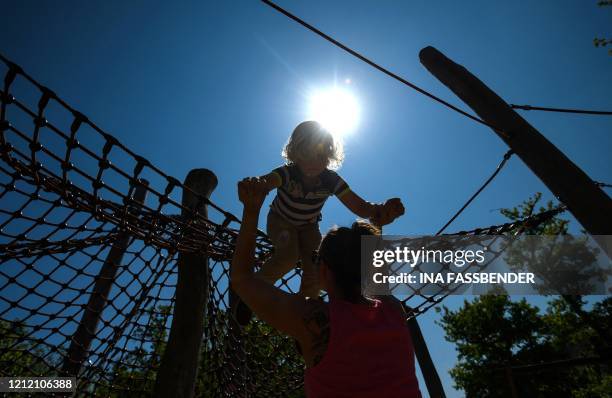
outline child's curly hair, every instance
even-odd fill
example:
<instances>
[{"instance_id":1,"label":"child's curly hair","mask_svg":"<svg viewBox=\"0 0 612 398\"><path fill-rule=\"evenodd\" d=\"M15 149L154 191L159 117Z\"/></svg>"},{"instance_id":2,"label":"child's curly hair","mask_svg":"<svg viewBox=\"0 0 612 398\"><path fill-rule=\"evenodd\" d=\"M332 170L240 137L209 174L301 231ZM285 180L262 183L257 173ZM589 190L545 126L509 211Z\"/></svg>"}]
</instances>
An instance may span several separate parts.
<instances>
[{"instance_id":1,"label":"child's curly hair","mask_svg":"<svg viewBox=\"0 0 612 398\"><path fill-rule=\"evenodd\" d=\"M295 163L295 160L300 157L310 158L320 156L325 156L328 162L327 167L333 170L339 169L344 159L344 153L342 143L333 136L329 131L324 128L317 121L304 121L295 128L283 150L282 155L286 160L287 164Z\"/></svg>"}]
</instances>

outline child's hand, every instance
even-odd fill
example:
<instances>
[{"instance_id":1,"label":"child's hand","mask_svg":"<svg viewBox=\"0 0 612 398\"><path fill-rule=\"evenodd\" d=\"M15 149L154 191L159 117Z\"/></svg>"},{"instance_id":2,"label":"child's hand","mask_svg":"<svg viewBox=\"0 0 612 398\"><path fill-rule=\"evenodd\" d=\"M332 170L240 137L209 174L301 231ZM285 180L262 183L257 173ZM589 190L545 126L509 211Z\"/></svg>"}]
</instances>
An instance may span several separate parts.
<instances>
[{"instance_id":1,"label":"child's hand","mask_svg":"<svg viewBox=\"0 0 612 398\"><path fill-rule=\"evenodd\" d=\"M385 202L384 207L385 210L388 211L389 215L392 219L393 220L397 218L405 213L405 209L402 202L400 198L391 198Z\"/></svg>"},{"instance_id":2,"label":"child's hand","mask_svg":"<svg viewBox=\"0 0 612 398\"><path fill-rule=\"evenodd\" d=\"M393 198L386 201L383 205L379 205L380 207L378 211L376 216L370 219L372 223L378 226L383 226L388 224L394 221L395 219L404 214L405 210L400 198Z\"/></svg>"},{"instance_id":3,"label":"child's hand","mask_svg":"<svg viewBox=\"0 0 612 398\"><path fill-rule=\"evenodd\" d=\"M245 210L258 210L260 209L267 194L269 192L266 181L257 177L248 177L238 182L238 192L239 200L244 204Z\"/></svg>"}]
</instances>

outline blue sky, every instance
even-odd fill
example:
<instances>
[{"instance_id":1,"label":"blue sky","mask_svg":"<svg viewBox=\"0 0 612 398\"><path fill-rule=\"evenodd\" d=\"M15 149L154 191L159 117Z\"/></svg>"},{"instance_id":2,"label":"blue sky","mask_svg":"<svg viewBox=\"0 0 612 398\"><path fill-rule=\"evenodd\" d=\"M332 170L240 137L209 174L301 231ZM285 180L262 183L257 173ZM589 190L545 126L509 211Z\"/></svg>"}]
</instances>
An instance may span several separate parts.
<instances>
[{"instance_id":1,"label":"blue sky","mask_svg":"<svg viewBox=\"0 0 612 398\"><path fill-rule=\"evenodd\" d=\"M3 2L0 51L106 130L170 175L183 179L190 169L204 167L215 171L220 182L211 199L235 214L241 214L234 183L245 176L264 174L281 163L280 150L294 127L306 117L306 92L351 78L350 88L357 96L362 107L361 124L345 141L346 159L340 173L356 193L373 202L399 195L406 205L406 215L385 229L386 234L434 234L492 172L507 149L504 143L489 129L443 107L378 72L257 1L203 2L106 1ZM592 38L612 35L612 7L599 8L594 1L498 2L284 1L279 4L327 33L407 79L462 108L469 109L419 64L418 50L430 44L469 69L509 103L612 110L610 55L592 45ZM612 182L612 118L525 112L524 117L596 181ZM540 190L548 201L553 196L520 160L514 156L498 177L447 231L454 231L505 222L496 209L513 206ZM419 319L449 398L458 396L447 373L456 360L453 346L445 342L433 310ZM334 198L325 207L321 230L349 223L355 218ZM456 309L464 298L449 298L445 304ZM544 298L533 298L533 303L544 304Z\"/></svg>"}]
</instances>

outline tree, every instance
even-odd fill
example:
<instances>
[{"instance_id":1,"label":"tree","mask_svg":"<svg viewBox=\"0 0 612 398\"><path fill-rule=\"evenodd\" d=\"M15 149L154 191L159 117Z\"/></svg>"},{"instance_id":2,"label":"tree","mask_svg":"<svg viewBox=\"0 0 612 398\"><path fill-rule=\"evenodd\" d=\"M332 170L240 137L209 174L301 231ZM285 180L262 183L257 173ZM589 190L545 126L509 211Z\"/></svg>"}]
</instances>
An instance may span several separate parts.
<instances>
[{"instance_id":1,"label":"tree","mask_svg":"<svg viewBox=\"0 0 612 398\"><path fill-rule=\"evenodd\" d=\"M504 258L506 264L513 270L519 272L534 272L540 281L533 287L541 294L554 294L563 295L568 300L576 303L580 302L580 294L604 291L606 281L611 274L610 270L602 264L603 254L592 238L585 234L578 236L568 234L568 222L556 216L540 224L527 227L523 238L514 239L506 247ZM502 214L514 221L531 216L541 197L541 193L537 193L521 205L512 209L501 209ZM555 209L550 200L545 207L540 206L539 212ZM528 235L539 235L535 238Z\"/></svg>"},{"instance_id":2,"label":"tree","mask_svg":"<svg viewBox=\"0 0 612 398\"><path fill-rule=\"evenodd\" d=\"M196 396L209 397L216 397L228 387L220 383L229 380L239 383L243 376L248 386L248 396L259 397L276 397L301 398L305 396L302 388L303 361L292 339L282 335L265 323L254 319L244 328L244 332L238 334L241 340L239 344L233 339L235 335L230 329L232 323L226 310L217 309L215 313L206 317L206 328L210 337L203 345L201 360L196 387Z\"/></svg>"},{"instance_id":3,"label":"tree","mask_svg":"<svg viewBox=\"0 0 612 398\"><path fill-rule=\"evenodd\" d=\"M451 312L446 306L440 324L446 332L446 339L456 344L458 355L458 364L450 371L457 387L464 390L467 397L512 397L510 384L505 370L509 367L563 360L571 358L585 358L610 355L605 333L612 329L612 297L595 304L589 312L583 308L584 302L581 296L566 296L553 298L544 313L524 300L512 301L507 295L482 296L471 302L465 301L462 308ZM540 369L537 374L513 372L513 380L519 396L544 397L572 396L581 398L610 397L612 375L608 368L594 364L582 366L571 366ZM559 235L567 233L568 221L555 217L537 226L530 228L529 234ZM538 193L514 209L502 209L502 214L514 221L533 214L541 197ZM554 205L550 202L539 211L553 209Z\"/></svg>"},{"instance_id":4,"label":"tree","mask_svg":"<svg viewBox=\"0 0 612 398\"><path fill-rule=\"evenodd\" d=\"M207 398L219 397L227 387L221 383L236 379L236 373L239 368L245 369L248 380L249 397L269 397L280 396L290 398L299 398L304 396L301 386L301 377L303 370L303 362L296 350L293 341L281 335L266 324L254 320L244 329L242 346L246 354L240 354L241 361L237 361L237 346L230 336L230 320L227 312L218 308L204 319L207 336L202 343L200 361L195 389L195 396ZM148 320L147 325L138 325L131 338L140 342L123 354L110 373L102 375L106 382L96 382L94 395L117 398L122 397L138 397L152 395L156 374L165 349L168 335L167 323L171 308L167 306L146 309Z\"/></svg>"},{"instance_id":5,"label":"tree","mask_svg":"<svg viewBox=\"0 0 612 398\"><path fill-rule=\"evenodd\" d=\"M149 307L144 312L148 319L147 325L137 324L131 337L141 343L123 354L112 370L111 374L104 374L103 379L108 381L99 383L95 387L95 395L100 396L117 398L130 397L138 397L151 394L155 383L156 370L158 369L167 341L167 333L166 324L172 307L163 306Z\"/></svg>"},{"instance_id":6,"label":"tree","mask_svg":"<svg viewBox=\"0 0 612 398\"><path fill-rule=\"evenodd\" d=\"M597 269L597 267L590 267L600 249L595 248L590 252L573 253L560 268L566 272L574 271L572 277L576 284L588 282L594 276L600 279L604 279L610 275L608 270ZM612 340L612 330L604 328L597 322L590 318L589 314L583 310L584 301L580 294L562 294L563 298L574 312L588 325L598 332L603 345ZM543 235L552 236L567 235L569 221L562 219L557 215L535 226L530 226L523 233L530 235ZM529 198L519 205L511 209L501 209L501 214L513 221L515 221L529 217L534 213L541 198L541 193L537 192L533 197ZM505 260L510 266L527 262L522 256L528 250L524 247L511 253ZM536 257L535 261L531 259L530 261L542 270L550 260L552 247L546 255L531 254L532 257ZM539 206L538 213L556 208L552 201L548 201L545 206ZM582 243L578 242L574 246L576 251L581 250L585 247ZM556 285L557 281L548 281L548 285ZM550 294L550 291L542 291L541 294ZM557 291L564 291L560 286ZM568 283L566 276L564 283Z\"/></svg>"},{"instance_id":7,"label":"tree","mask_svg":"<svg viewBox=\"0 0 612 398\"><path fill-rule=\"evenodd\" d=\"M28 327L18 320L10 321L0 320L0 375L7 376L53 376L57 372L54 372L53 365L58 363L57 355L53 355L50 349L43 345L39 344L37 339L32 336L32 328Z\"/></svg>"},{"instance_id":8,"label":"tree","mask_svg":"<svg viewBox=\"0 0 612 398\"><path fill-rule=\"evenodd\" d=\"M602 38L594 38L593 40L595 47L605 47L609 44L611 44L612 46L612 39ZM612 0L599 0L597 4L602 7L605 6L612 6ZM612 49L611 49L609 50L608 51L609 55L612 55Z\"/></svg>"},{"instance_id":9,"label":"tree","mask_svg":"<svg viewBox=\"0 0 612 398\"><path fill-rule=\"evenodd\" d=\"M558 298L551 301L545 313L541 314L538 308L527 303L524 299L516 302L505 296L481 296L470 303L465 301L463 307L456 311L450 311L446 306L440 323L445 331L447 340L456 344L458 353L458 363L450 372L457 388L464 390L467 397L511 397L510 387L505 371L507 367L549 362L580 357L591 357L602 355L597 334L590 328L585 326L563 299ZM520 396L541 397L577 396L586 398L605 397L596 391L603 391L612 381L612 373L595 365L544 369L535 374L514 373L513 377ZM590 314L606 324L608 328L612 327L612 298L608 297L602 302L595 304Z\"/></svg>"}]
</instances>

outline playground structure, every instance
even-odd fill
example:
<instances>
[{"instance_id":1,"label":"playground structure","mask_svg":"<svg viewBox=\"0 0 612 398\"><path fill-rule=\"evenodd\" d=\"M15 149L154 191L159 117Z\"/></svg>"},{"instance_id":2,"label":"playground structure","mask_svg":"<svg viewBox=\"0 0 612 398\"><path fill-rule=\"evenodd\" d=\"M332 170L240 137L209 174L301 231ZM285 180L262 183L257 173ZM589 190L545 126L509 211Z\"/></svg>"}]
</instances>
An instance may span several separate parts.
<instances>
[{"instance_id":1,"label":"playground structure","mask_svg":"<svg viewBox=\"0 0 612 398\"><path fill-rule=\"evenodd\" d=\"M290 341L255 319L244 331L236 326L228 310L234 299L229 288L228 271L240 220L208 199L217 184L213 173L202 168L191 171L183 183L141 158L6 58L0 57L3 66L0 117L0 339L0 376L78 376L77 395L146 396L150 394L188 396L195 390L200 396L287 396L301 388L303 367ZM536 163L530 165L577 218L593 234L604 234L612 223L610 198L564 156L556 160L574 175L571 188L539 166L536 155L548 145L538 138L538 145L525 145L538 132L521 119L506 115L498 120L501 104L493 111L480 104L477 110L484 122L512 147L489 180L438 233L442 233L456 217L497 174L513 152ZM421 368L426 373L431 365L415 319L451 294L442 286L427 294L418 291L403 300L410 311L411 327ZM459 235L517 234L565 210L564 206L517 222L455 233ZM453 69L433 48L421 53L425 65L437 75ZM272 248L264 233L259 234L256 252L259 266ZM301 272L297 268L279 281L283 289L293 293ZM438 380L425 376L431 396L444 396ZM452 87L457 73L442 81ZM529 137L517 132L529 131Z\"/></svg>"}]
</instances>

